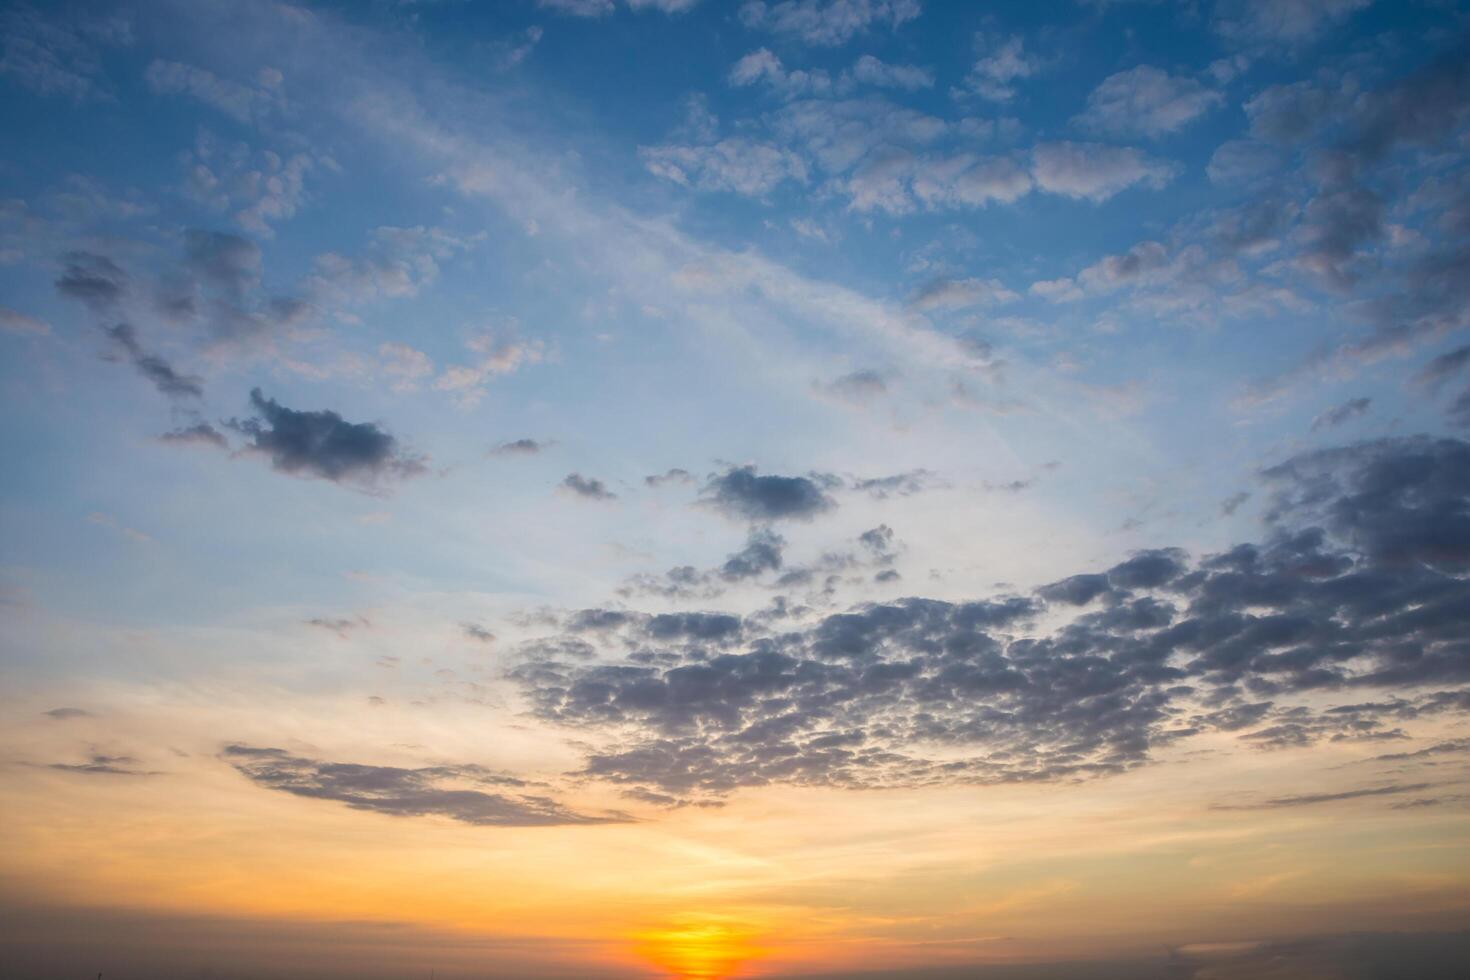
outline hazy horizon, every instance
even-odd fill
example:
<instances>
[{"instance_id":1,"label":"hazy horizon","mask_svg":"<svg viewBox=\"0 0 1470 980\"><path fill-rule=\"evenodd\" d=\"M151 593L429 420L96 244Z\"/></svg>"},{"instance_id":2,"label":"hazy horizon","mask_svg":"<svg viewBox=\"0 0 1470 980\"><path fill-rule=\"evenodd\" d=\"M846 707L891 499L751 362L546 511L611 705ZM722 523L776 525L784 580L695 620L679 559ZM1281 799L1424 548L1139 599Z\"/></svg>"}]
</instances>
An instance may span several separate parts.
<instances>
[{"instance_id":1,"label":"hazy horizon","mask_svg":"<svg viewBox=\"0 0 1470 980\"><path fill-rule=\"evenodd\" d=\"M1454 0L1055 0L991 4L909 0L63 0L0 4L0 446L0 972L22 978L492 977L1329 980L1470 976L1470 3Z\"/></svg>"}]
</instances>

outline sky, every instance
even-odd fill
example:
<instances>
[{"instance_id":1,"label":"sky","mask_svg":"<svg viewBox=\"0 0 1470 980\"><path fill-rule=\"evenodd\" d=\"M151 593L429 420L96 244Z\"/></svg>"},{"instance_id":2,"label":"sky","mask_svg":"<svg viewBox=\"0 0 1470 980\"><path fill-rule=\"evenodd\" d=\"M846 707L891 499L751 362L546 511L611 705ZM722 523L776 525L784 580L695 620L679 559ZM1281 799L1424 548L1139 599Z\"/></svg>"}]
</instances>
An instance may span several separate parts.
<instances>
[{"instance_id":1,"label":"sky","mask_svg":"<svg viewBox=\"0 0 1470 980\"><path fill-rule=\"evenodd\" d=\"M1470 959L1470 5L1454 0L1050 0L991 4L909 0L385 0L326 2L99 1L0 4L0 832L0 948L15 978L895 977L1035 980L1464 977Z\"/></svg>"}]
</instances>

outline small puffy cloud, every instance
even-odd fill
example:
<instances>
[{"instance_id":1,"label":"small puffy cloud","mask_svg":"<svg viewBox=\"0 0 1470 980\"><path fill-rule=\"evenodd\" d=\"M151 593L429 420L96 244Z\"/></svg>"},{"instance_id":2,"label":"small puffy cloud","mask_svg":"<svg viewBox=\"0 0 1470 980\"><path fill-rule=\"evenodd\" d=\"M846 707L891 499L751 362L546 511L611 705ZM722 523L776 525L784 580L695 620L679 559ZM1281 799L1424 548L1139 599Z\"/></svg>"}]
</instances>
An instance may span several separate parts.
<instances>
[{"instance_id":1,"label":"small puffy cloud","mask_svg":"<svg viewBox=\"0 0 1470 980\"><path fill-rule=\"evenodd\" d=\"M372 423L350 423L331 410L306 411L291 409L265 397L258 388L252 390L250 398L257 415L243 421L232 421L229 426L249 438L246 449L269 457L274 470L289 475L371 485L387 478L405 478L422 474L426 469L423 459L405 454L394 437Z\"/></svg>"},{"instance_id":2,"label":"small puffy cloud","mask_svg":"<svg viewBox=\"0 0 1470 980\"><path fill-rule=\"evenodd\" d=\"M806 164L798 155L784 148L736 136L708 145L668 145L639 147L639 154L647 170L654 175L698 190L731 192L751 197L763 197L787 179L805 183L808 177Z\"/></svg>"},{"instance_id":3,"label":"small puffy cloud","mask_svg":"<svg viewBox=\"0 0 1470 980\"><path fill-rule=\"evenodd\" d=\"M453 393L463 407L471 407L479 401L491 379L512 373L523 366L540 363L545 357L544 345L537 341L528 341L502 336L495 330L483 330L470 338L465 346L475 357L471 364L449 366L435 380L434 389Z\"/></svg>"},{"instance_id":4,"label":"small puffy cloud","mask_svg":"<svg viewBox=\"0 0 1470 980\"><path fill-rule=\"evenodd\" d=\"M976 278L954 279L943 278L932 281L917 292L911 301L911 306L924 311L961 309L977 306L989 306L1014 302L1021 298L997 279L984 280Z\"/></svg>"},{"instance_id":5,"label":"small puffy cloud","mask_svg":"<svg viewBox=\"0 0 1470 980\"><path fill-rule=\"evenodd\" d=\"M882 374L869 368L840 376L829 383L816 385L817 391L853 405L866 406L885 395L888 390L888 385Z\"/></svg>"},{"instance_id":6,"label":"small puffy cloud","mask_svg":"<svg viewBox=\"0 0 1470 980\"><path fill-rule=\"evenodd\" d=\"M1278 169L1282 163L1281 154L1269 144L1253 140L1229 140L1216 149L1206 167L1206 173L1213 184L1244 183L1264 177Z\"/></svg>"},{"instance_id":7,"label":"small puffy cloud","mask_svg":"<svg viewBox=\"0 0 1470 980\"><path fill-rule=\"evenodd\" d=\"M395 391L403 392L415 390L420 383L432 375L434 370L433 362L428 355L406 344L391 342L380 345L378 352L381 370L390 380L390 388Z\"/></svg>"},{"instance_id":8,"label":"small puffy cloud","mask_svg":"<svg viewBox=\"0 0 1470 980\"><path fill-rule=\"evenodd\" d=\"M1276 46L1293 46L1312 41L1353 14L1369 6L1374 0L1224 0L1216 8L1214 26L1221 36L1240 44Z\"/></svg>"},{"instance_id":9,"label":"small puffy cloud","mask_svg":"<svg viewBox=\"0 0 1470 980\"><path fill-rule=\"evenodd\" d=\"M1152 157L1138 149L1093 143L1056 142L1036 145L1032 154L1032 175L1039 189L1071 198L1101 202L1130 187L1140 185L1158 189L1169 183L1179 172L1178 165Z\"/></svg>"},{"instance_id":10,"label":"small puffy cloud","mask_svg":"<svg viewBox=\"0 0 1470 980\"><path fill-rule=\"evenodd\" d=\"M1155 67L1143 65L1108 77L1089 95L1086 108L1076 121L1084 127L1102 133L1117 135L1139 134L1152 137L1174 132L1223 102L1221 95L1192 79L1175 76Z\"/></svg>"},{"instance_id":11,"label":"small puffy cloud","mask_svg":"<svg viewBox=\"0 0 1470 980\"><path fill-rule=\"evenodd\" d=\"M833 86L830 76L824 71L817 69L808 71L799 69L787 70L777 55L765 48L761 48L744 56L733 65L728 75L729 84L736 87L743 87L763 83L776 93L788 98L806 94L819 95L829 93Z\"/></svg>"},{"instance_id":12,"label":"small puffy cloud","mask_svg":"<svg viewBox=\"0 0 1470 980\"><path fill-rule=\"evenodd\" d=\"M489 451L490 455L501 456L523 456L536 455L544 451L550 446L549 442L528 438L522 438L501 443Z\"/></svg>"},{"instance_id":13,"label":"small puffy cloud","mask_svg":"<svg viewBox=\"0 0 1470 980\"><path fill-rule=\"evenodd\" d=\"M603 481L574 472L568 475L560 484L560 488L572 494L586 499L599 500L609 500L616 499L616 494L609 490Z\"/></svg>"},{"instance_id":14,"label":"small puffy cloud","mask_svg":"<svg viewBox=\"0 0 1470 980\"><path fill-rule=\"evenodd\" d=\"M702 491L702 501L733 518L761 522L789 519L808 520L837 506L819 481L809 477L797 476L759 475L753 466L746 465L732 468L709 479Z\"/></svg>"},{"instance_id":15,"label":"small puffy cloud","mask_svg":"<svg viewBox=\"0 0 1470 980\"><path fill-rule=\"evenodd\" d=\"M895 88L910 91L933 87L935 79L932 71L918 66L886 63L871 55L865 54L858 58L851 70L851 77L859 82L880 87Z\"/></svg>"},{"instance_id":16,"label":"small puffy cloud","mask_svg":"<svg viewBox=\"0 0 1470 980\"><path fill-rule=\"evenodd\" d=\"M739 15L743 24L752 29L761 29L819 46L834 46L844 44L854 37L875 27L896 28L920 15L921 7L918 0L774 0L767 2L748 0L740 8Z\"/></svg>"},{"instance_id":17,"label":"small puffy cloud","mask_svg":"<svg viewBox=\"0 0 1470 980\"><path fill-rule=\"evenodd\" d=\"M966 78L966 84L970 91L987 100L998 102L1010 101L1018 94L1015 83L1033 76L1041 68L1039 59L1026 53L1023 39L1017 35L1002 39L989 37L977 34L976 46L983 53L975 62Z\"/></svg>"}]
</instances>

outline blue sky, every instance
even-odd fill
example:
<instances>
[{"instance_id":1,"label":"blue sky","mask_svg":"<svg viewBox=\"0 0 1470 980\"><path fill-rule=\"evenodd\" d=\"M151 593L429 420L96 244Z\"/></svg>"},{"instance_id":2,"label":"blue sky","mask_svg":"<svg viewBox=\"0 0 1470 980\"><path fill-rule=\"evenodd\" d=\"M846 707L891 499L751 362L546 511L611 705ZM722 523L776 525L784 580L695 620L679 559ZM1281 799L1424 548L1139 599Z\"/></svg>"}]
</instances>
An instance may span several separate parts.
<instances>
[{"instance_id":1,"label":"blue sky","mask_svg":"<svg viewBox=\"0 0 1470 980\"><path fill-rule=\"evenodd\" d=\"M1055 586L1141 556L1179 555L1178 574L1247 541L1338 569L1401 571L1405 553L1463 597L1470 256L1470 106L1465 5L1456 2L1063 0L982 5L912 0L556 0L376 3L5 4L0 52L0 373L6 705L14 765L80 752L144 759L187 741L221 767L214 740L429 764L447 758L563 778L612 807L637 774L597 768L599 738L638 743L675 723L555 705L554 673L572 691L581 654L600 664L706 664L709 636L658 634L659 614L735 615L749 656L843 631L851 613L1010 596L1030 611L1004 627L1019 665L1030 641L1179 581L1174 624L1217 613L1198 578L1142 579L1071 603ZM1285 637L1249 673L1169 653L1175 686L1153 675L1129 696L1168 699L1170 715L1258 703L1262 731L1294 724L1356 686L1407 699L1463 694L1463 671L1392 679L1389 647L1351 653ZM724 799L733 786L844 785L848 775L634 787ZM1102 769L1147 767L1170 742L1152 721L1152 754L1116 734ZM652 632L584 645L593 608ZM61 704L113 721L71 734L42 713ZM396 737L343 735L392 710ZM1233 600L1240 617L1265 617L1275 593ZM221 689L238 693L211 723L197 713ZM895 733L871 705L843 721ZM1453 739L1463 716L1434 713L1435 734ZM1042 743L996 734L1011 760ZM1276 611L1341 626L1346 612ZM1298 772L1327 773L1327 761L1303 755ZM1054 744L1033 771L1058 774Z\"/></svg>"}]
</instances>

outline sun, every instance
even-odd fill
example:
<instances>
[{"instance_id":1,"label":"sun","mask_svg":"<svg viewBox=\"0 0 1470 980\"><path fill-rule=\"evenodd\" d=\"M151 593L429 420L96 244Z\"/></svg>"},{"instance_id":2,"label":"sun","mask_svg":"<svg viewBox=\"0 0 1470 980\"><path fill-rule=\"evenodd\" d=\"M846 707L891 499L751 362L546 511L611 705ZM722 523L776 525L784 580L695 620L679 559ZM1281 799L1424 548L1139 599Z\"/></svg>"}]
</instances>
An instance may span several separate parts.
<instances>
[{"instance_id":1,"label":"sun","mask_svg":"<svg viewBox=\"0 0 1470 980\"><path fill-rule=\"evenodd\" d=\"M639 958L656 966L679 980L718 980L736 975L741 966L762 956L762 952L753 942L753 930L740 923L718 916L692 916L677 920L667 925L637 933L633 938L634 949Z\"/></svg>"}]
</instances>

